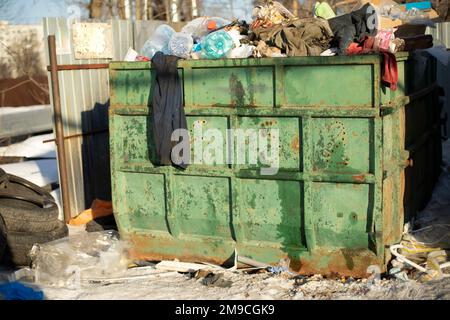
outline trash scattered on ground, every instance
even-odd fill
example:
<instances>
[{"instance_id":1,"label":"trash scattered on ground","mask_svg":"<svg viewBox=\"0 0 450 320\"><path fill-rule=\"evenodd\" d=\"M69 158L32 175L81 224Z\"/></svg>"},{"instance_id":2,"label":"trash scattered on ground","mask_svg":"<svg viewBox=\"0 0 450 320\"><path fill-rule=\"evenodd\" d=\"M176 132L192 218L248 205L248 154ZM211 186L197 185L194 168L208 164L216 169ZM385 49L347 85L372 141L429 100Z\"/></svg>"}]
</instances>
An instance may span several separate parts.
<instances>
[{"instance_id":1,"label":"trash scattered on ground","mask_svg":"<svg viewBox=\"0 0 450 320\"><path fill-rule=\"evenodd\" d=\"M118 233L114 231L100 231L102 232L84 233L54 241L46 244L38 245L34 245L30 254L32 261L32 268L35 273L35 282L49 285L67 287L79 286L81 281L91 278L104 278L123 275L131 261L128 256L128 244L124 241L119 239Z\"/></svg>"},{"instance_id":2,"label":"trash scattered on ground","mask_svg":"<svg viewBox=\"0 0 450 320\"><path fill-rule=\"evenodd\" d=\"M450 277L450 263L446 249L450 249L450 224L435 224L415 230L408 230L403 236L401 243L390 247L391 253L395 256L394 265L401 266L412 273L414 279L422 281L428 281L434 279L440 279L444 277ZM393 269L399 269L396 274L400 273L401 268L397 267Z\"/></svg>"},{"instance_id":3,"label":"trash scattered on ground","mask_svg":"<svg viewBox=\"0 0 450 320\"><path fill-rule=\"evenodd\" d=\"M271 265L257 261L247 257L240 255L238 255L235 251L235 256L237 256L237 262L238 262L251 266L261 268L268 268L272 267Z\"/></svg>"},{"instance_id":4,"label":"trash scattered on ground","mask_svg":"<svg viewBox=\"0 0 450 320\"><path fill-rule=\"evenodd\" d=\"M0 300L44 300L44 294L41 290L36 290L23 284L19 282L7 282L9 283L0 284Z\"/></svg>"},{"instance_id":5,"label":"trash scattered on ground","mask_svg":"<svg viewBox=\"0 0 450 320\"><path fill-rule=\"evenodd\" d=\"M201 281L202 285L209 286L214 286L222 288L227 288L231 287L232 283L232 281L227 280L223 279L223 275L221 274L215 274L211 272L204 276Z\"/></svg>"},{"instance_id":6,"label":"trash scattered on ground","mask_svg":"<svg viewBox=\"0 0 450 320\"><path fill-rule=\"evenodd\" d=\"M173 271L182 272L189 272L201 270L210 270L217 269L217 267L215 267L210 264L206 264L188 263L187 262L171 261L165 260L160 262L155 265L155 268L161 270Z\"/></svg>"},{"instance_id":7,"label":"trash scattered on ground","mask_svg":"<svg viewBox=\"0 0 450 320\"><path fill-rule=\"evenodd\" d=\"M282 260L281 258L278 264L278 265L267 268L267 271L273 274L285 274L288 276L294 276L297 274L290 271L289 272L290 260L289 258L283 258Z\"/></svg>"},{"instance_id":8,"label":"trash scattered on ground","mask_svg":"<svg viewBox=\"0 0 450 320\"><path fill-rule=\"evenodd\" d=\"M187 272L186 275L185 273L187 279L195 279L199 280L202 285L207 286L213 286L217 287L226 288L231 287L232 283L233 282L225 279L224 278L224 274L222 273L215 273L210 270L200 269L201 270Z\"/></svg>"},{"instance_id":9,"label":"trash scattered on ground","mask_svg":"<svg viewBox=\"0 0 450 320\"><path fill-rule=\"evenodd\" d=\"M401 280L406 281L410 280L409 279L408 276L406 272L401 270L401 268L395 267L396 268L391 268L389 271L389 275Z\"/></svg>"},{"instance_id":10,"label":"trash scattered on ground","mask_svg":"<svg viewBox=\"0 0 450 320\"><path fill-rule=\"evenodd\" d=\"M397 278L424 283L436 281L442 281L450 278L450 208L450 200L448 196L450 189L450 172L443 170L436 186L434 190L433 195L427 206L418 214L416 218L405 225L401 243L391 246L390 250L393 255L391 262L392 267L389 272ZM448 166L449 160L447 151L450 146L450 140L443 143L443 167Z\"/></svg>"}]
</instances>

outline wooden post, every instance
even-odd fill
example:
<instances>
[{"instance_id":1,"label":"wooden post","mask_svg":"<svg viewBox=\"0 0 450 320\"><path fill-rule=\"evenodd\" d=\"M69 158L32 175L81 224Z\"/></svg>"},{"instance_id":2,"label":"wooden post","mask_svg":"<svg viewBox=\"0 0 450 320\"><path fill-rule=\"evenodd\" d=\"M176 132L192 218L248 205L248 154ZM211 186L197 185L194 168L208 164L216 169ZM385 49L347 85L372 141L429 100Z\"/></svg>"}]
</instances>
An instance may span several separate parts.
<instances>
[{"instance_id":1,"label":"wooden post","mask_svg":"<svg viewBox=\"0 0 450 320\"><path fill-rule=\"evenodd\" d=\"M60 96L58 72L56 45L55 35L48 35L48 44L50 63L50 68L52 92L53 108L54 114L55 130L58 161L60 180L60 186L62 198L62 203L65 222L68 223L71 218L70 206L70 202L66 159L63 126L62 120Z\"/></svg>"}]
</instances>

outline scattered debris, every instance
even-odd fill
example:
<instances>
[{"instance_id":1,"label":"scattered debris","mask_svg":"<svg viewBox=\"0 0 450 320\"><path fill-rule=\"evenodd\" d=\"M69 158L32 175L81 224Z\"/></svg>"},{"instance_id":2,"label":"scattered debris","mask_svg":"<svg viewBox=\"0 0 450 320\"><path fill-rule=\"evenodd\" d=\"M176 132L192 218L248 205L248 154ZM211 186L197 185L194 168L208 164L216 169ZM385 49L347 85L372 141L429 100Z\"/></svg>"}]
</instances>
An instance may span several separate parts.
<instances>
[{"instance_id":1,"label":"scattered debris","mask_svg":"<svg viewBox=\"0 0 450 320\"><path fill-rule=\"evenodd\" d=\"M0 300L44 300L44 295L42 291L33 289L19 282L9 282L4 284L0 284Z\"/></svg>"},{"instance_id":2,"label":"scattered debris","mask_svg":"<svg viewBox=\"0 0 450 320\"><path fill-rule=\"evenodd\" d=\"M184 273L201 270L209 270L216 269L216 267L210 264L203 264L191 263L175 261L170 261L164 260L155 265L156 269L171 271L183 272Z\"/></svg>"},{"instance_id":3,"label":"scattered debris","mask_svg":"<svg viewBox=\"0 0 450 320\"><path fill-rule=\"evenodd\" d=\"M226 288L231 287L232 283L232 281L227 280L223 279L223 274L219 273L215 273L204 270L199 270L194 278L201 279L201 284L207 286L213 286L217 287Z\"/></svg>"},{"instance_id":4,"label":"scattered debris","mask_svg":"<svg viewBox=\"0 0 450 320\"><path fill-rule=\"evenodd\" d=\"M444 277L450 277L450 273L446 271L450 266L446 249L450 248L450 224L434 224L415 230L408 230L404 233L403 238L400 244L392 245L390 248L391 253L396 257L392 264L396 266L391 270L395 276L404 279L409 279L405 272L401 273L402 268L407 270L407 266L414 268L416 272L415 278L425 282L434 279L440 279Z\"/></svg>"},{"instance_id":5,"label":"scattered debris","mask_svg":"<svg viewBox=\"0 0 450 320\"><path fill-rule=\"evenodd\" d=\"M96 277L101 278L105 278L124 275L130 262L128 255L128 244L119 239L118 233L114 231L101 231L103 232L84 233L43 244L34 246L30 254L32 261L32 268L35 273L35 279L36 283L63 287L78 287L83 279Z\"/></svg>"},{"instance_id":6,"label":"scattered debris","mask_svg":"<svg viewBox=\"0 0 450 320\"><path fill-rule=\"evenodd\" d=\"M237 255L237 262L238 262L251 266L259 268L268 268L272 267L271 265L257 261L247 257L239 255L238 256L235 252L235 255Z\"/></svg>"}]
</instances>

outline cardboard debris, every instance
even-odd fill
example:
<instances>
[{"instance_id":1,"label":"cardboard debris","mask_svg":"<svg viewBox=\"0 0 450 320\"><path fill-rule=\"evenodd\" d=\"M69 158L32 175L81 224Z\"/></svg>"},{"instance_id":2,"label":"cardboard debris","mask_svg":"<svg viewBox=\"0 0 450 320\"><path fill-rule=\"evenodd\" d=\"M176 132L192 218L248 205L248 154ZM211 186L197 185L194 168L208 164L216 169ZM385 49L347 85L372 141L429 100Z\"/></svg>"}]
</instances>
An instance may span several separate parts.
<instances>
[{"instance_id":1,"label":"cardboard debris","mask_svg":"<svg viewBox=\"0 0 450 320\"><path fill-rule=\"evenodd\" d=\"M384 17L379 14L377 15L378 23L378 29L392 29L397 28L402 29L404 28L408 30L403 32L408 33L408 36L415 35L420 35L425 33L426 25L422 24L412 24L405 22L400 19L392 19L388 17ZM400 5L394 1L390 0L373 0L369 2L378 10L381 6L388 5ZM422 12L427 13L428 17L431 22L436 22L440 20L438 13L433 9L426 10L421 10ZM414 30L415 34L411 34L412 29L410 26L423 27Z\"/></svg>"}]
</instances>

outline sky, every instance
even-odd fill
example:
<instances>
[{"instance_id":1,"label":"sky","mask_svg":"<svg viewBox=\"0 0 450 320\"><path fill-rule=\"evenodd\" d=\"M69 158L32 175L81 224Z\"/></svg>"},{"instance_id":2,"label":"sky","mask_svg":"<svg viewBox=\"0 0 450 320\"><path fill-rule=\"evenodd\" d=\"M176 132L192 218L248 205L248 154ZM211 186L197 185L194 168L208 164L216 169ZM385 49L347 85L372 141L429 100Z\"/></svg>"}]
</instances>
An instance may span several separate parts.
<instances>
[{"instance_id":1,"label":"sky","mask_svg":"<svg viewBox=\"0 0 450 320\"><path fill-rule=\"evenodd\" d=\"M79 7L74 3L84 2L88 4L89 0L0 0L0 20L5 20L12 24L40 24L43 17L70 17ZM209 15L215 15L218 13L225 18L230 18L235 17L242 19L250 20L251 16L252 0L235 0L230 2L229 0L203 0L206 8L204 14ZM83 18L88 18L87 10L83 9L80 12ZM234 4L232 7L231 2ZM231 11L233 9L233 15Z\"/></svg>"},{"instance_id":2,"label":"sky","mask_svg":"<svg viewBox=\"0 0 450 320\"><path fill-rule=\"evenodd\" d=\"M40 24L43 17L69 17L73 11L73 7L70 6L76 2L72 0L0 0L0 20L5 20L12 24ZM88 0L82 0L86 2Z\"/></svg>"}]
</instances>

